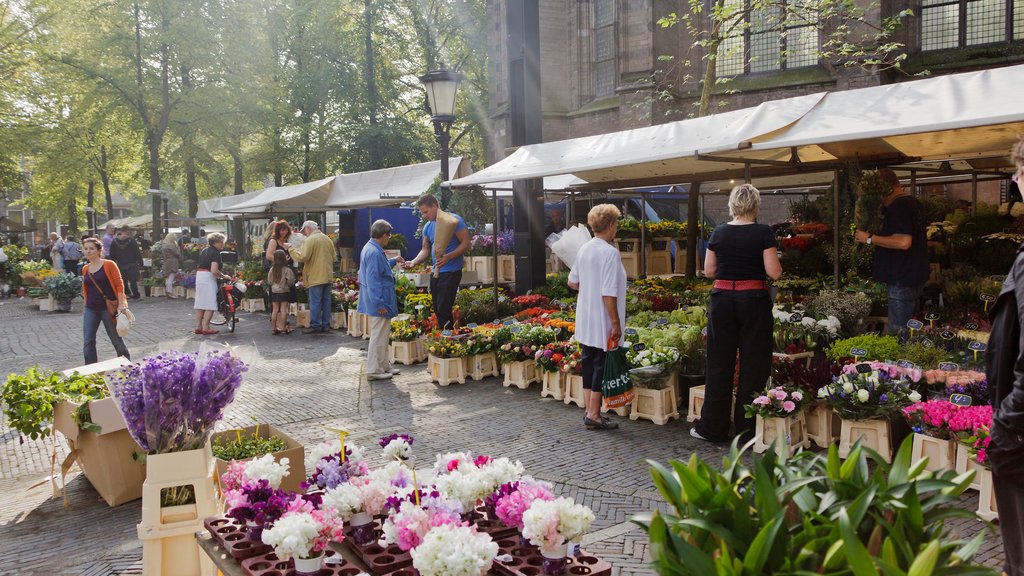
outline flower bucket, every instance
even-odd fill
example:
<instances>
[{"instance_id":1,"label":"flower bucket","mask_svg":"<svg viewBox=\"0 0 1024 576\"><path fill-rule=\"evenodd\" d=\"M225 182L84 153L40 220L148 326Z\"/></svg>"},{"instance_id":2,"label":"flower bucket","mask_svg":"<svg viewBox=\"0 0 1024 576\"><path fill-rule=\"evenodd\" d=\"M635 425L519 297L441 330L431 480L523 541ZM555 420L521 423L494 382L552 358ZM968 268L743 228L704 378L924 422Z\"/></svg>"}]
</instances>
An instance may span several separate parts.
<instances>
[{"instance_id":1,"label":"flower bucket","mask_svg":"<svg viewBox=\"0 0 1024 576\"><path fill-rule=\"evenodd\" d=\"M549 576L562 576L566 571L566 550L564 546L559 548L551 550L545 549L541 549L542 563L542 570L544 575Z\"/></svg>"},{"instance_id":2,"label":"flower bucket","mask_svg":"<svg viewBox=\"0 0 1024 576\"><path fill-rule=\"evenodd\" d=\"M928 459L925 469L931 471L936 472L956 469L956 441L952 439L941 439L918 433L914 433L911 460L913 464L923 459Z\"/></svg>"},{"instance_id":3,"label":"flower bucket","mask_svg":"<svg viewBox=\"0 0 1024 576\"><path fill-rule=\"evenodd\" d=\"M550 397L556 400L562 400L565 395L565 387L567 374L561 371L555 372L550 372L544 371L542 379L542 384L541 397Z\"/></svg>"},{"instance_id":4,"label":"flower bucket","mask_svg":"<svg viewBox=\"0 0 1024 576\"><path fill-rule=\"evenodd\" d=\"M807 429L805 415L802 411L793 416L775 418L764 418L758 415L755 421L755 443L752 449L758 453L766 452L774 447L780 455L791 455L800 449L806 449L811 445L807 435ZM780 437L782 443L777 443Z\"/></svg>"},{"instance_id":5,"label":"flower bucket","mask_svg":"<svg viewBox=\"0 0 1024 576\"><path fill-rule=\"evenodd\" d=\"M852 420L842 419L840 432L839 453L840 458L847 458L853 444L860 438L862 447L873 449L884 459L890 463L892 459L891 428L891 421L879 419L859 420Z\"/></svg>"},{"instance_id":6,"label":"flower bucket","mask_svg":"<svg viewBox=\"0 0 1024 576\"><path fill-rule=\"evenodd\" d=\"M968 488L980 491L981 487L981 470L985 469L977 463L974 457L971 456L968 447L961 443L957 442L955 448L955 457L954 470L959 474L967 471L973 469L977 470L975 477Z\"/></svg>"},{"instance_id":7,"label":"flower bucket","mask_svg":"<svg viewBox=\"0 0 1024 576\"><path fill-rule=\"evenodd\" d=\"M322 563L323 557L323 553L318 553L308 558L301 558L295 557L294 559L295 572L298 574L313 574L319 571Z\"/></svg>"}]
</instances>

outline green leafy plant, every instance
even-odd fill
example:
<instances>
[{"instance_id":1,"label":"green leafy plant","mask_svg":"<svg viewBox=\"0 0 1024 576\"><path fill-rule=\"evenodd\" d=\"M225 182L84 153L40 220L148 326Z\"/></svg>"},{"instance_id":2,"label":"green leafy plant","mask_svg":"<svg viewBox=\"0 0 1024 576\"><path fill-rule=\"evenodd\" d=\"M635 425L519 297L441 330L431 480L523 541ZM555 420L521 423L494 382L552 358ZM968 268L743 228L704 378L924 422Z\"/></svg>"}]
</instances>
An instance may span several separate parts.
<instances>
[{"instance_id":1,"label":"green leafy plant","mask_svg":"<svg viewBox=\"0 0 1024 576\"><path fill-rule=\"evenodd\" d=\"M950 471L932 473L925 471L926 461L911 462L912 440L906 439L891 464L872 451L855 444L846 460L840 462L837 446L831 446L826 456L803 452L788 458L769 451L752 459L746 454L752 442L740 449L735 441L718 470L693 455L688 462L670 461L668 466L649 460L653 481L671 509L667 514L656 511L632 518L650 537L653 570L666 575L851 574L855 576L896 575L990 575L996 572L971 562L987 535L983 531L970 541L959 540L946 529L946 520L977 517L957 506L957 500L972 480L974 471L958 475Z\"/></svg>"},{"instance_id":2,"label":"green leafy plant","mask_svg":"<svg viewBox=\"0 0 1024 576\"><path fill-rule=\"evenodd\" d=\"M81 277L66 272L53 276L49 276L43 280L43 285L51 296L58 301L69 301L82 293L82 281Z\"/></svg>"},{"instance_id":3,"label":"green leafy plant","mask_svg":"<svg viewBox=\"0 0 1024 576\"><path fill-rule=\"evenodd\" d=\"M913 363L926 369L936 367L941 363L949 360L949 355L947 351L941 347L937 346L929 347L919 342L908 342L902 346L900 359L905 359Z\"/></svg>"},{"instance_id":4,"label":"green leafy plant","mask_svg":"<svg viewBox=\"0 0 1024 576\"><path fill-rule=\"evenodd\" d=\"M869 315L871 308L871 299L863 293L850 293L842 291L828 290L823 290L811 301L808 307L809 314L816 318L826 318L833 315L841 322L841 330L848 335L861 319Z\"/></svg>"},{"instance_id":5,"label":"green leafy plant","mask_svg":"<svg viewBox=\"0 0 1024 576\"><path fill-rule=\"evenodd\" d=\"M243 460L283 451L287 448L285 441L277 436L271 436L266 438L260 437L257 429L249 436L243 436L239 430L235 438L223 437L218 438L212 445L212 452L214 456L223 460Z\"/></svg>"},{"instance_id":6,"label":"green leafy plant","mask_svg":"<svg viewBox=\"0 0 1024 576\"><path fill-rule=\"evenodd\" d=\"M827 349L826 354L833 361L842 363L844 359L852 359L851 349L858 348L865 350L866 354L860 357L861 360L891 360L898 357L900 349L898 339L894 336L886 336L875 334L863 334L854 337L837 340Z\"/></svg>"},{"instance_id":7,"label":"green leafy plant","mask_svg":"<svg viewBox=\"0 0 1024 576\"><path fill-rule=\"evenodd\" d=\"M76 373L67 377L55 372L43 372L37 366L29 369L23 374L10 374L4 385L0 396L9 425L20 433L34 440L48 435L52 432L48 425L52 421L54 405L64 400L79 402L107 397L107 390L101 375L81 376Z\"/></svg>"},{"instance_id":8,"label":"green leafy plant","mask_svg":"<svg viewBox=\"0 0 1024 576\"><path fill-rule=\"evenodd\" d=\"M399 250L403 252L408 249L408 243L406 237L400 233L392 233L385 247L386 249Z\"/></svg>"},{"instance_id":9,"label":"green leafy plant","mask_svg":"<svg viewBox=\"0 0 1024 576\"><path fill-rule=\"evenodd\" d=\"M870 171L863 174L860 180L855 208L855 222L858 229L873 233L877 232L881 229L882 219L882 200L891 193L892 189L890 185L884 181L878 171Z\"/></svg>"}]
</instances>

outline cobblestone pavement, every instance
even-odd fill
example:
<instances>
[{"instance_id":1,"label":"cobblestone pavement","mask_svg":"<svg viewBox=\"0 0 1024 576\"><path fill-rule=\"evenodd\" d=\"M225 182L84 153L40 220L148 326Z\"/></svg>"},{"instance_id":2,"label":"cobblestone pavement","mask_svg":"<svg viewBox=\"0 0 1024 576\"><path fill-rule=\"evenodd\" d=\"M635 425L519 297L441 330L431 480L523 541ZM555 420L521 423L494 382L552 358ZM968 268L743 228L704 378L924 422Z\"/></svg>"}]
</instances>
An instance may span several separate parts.
<instances>
[{"instance_id":1,"label":"cobblestone pavement","mask_svg":"<svg viewBox=\"0 0 1024 576\"><path fill-rule=\"evenodd\" d=\"M502 387L497 379L443 387L430 383L423 364L407 367L391 382L368 383L360 377L366 342L340 334L271 336L267 314L242 314L236 333L206 339L192 335L191 302L147 299L132 305L138 321L126 343L135 358L166 349L197 350L203 341L242 346L252 357L251 369L221 428L273 423L308 447L331 436L325 428L338 426L353 431L351 440L370 448L381 435L397 431L410 432L416 439L415 452L425 459L443 451L464 450L521 460L532 475L553 482L557 491L593 508L597 518L583 546L613 563L613 574L650 574L647 538L628 518L637 512L667 508L651 482L645 460L687 459L694 453L717 464L726 448L691 440L685 421L673 421L664 426L620 418L619 432L589 432L581 425L581 409L539 397L539 383L526 390ZM17 433L0 423L0 574L53 574L96 575L141 573L141 544L134 529L142 513L140 500L109 509L75 467L68 479L66 509L49 482L51 441L21 441ZM81 364L81 315L33 311L27 300L0 300L0 357L5 375L37 364L47 369L63 369ZM1002 563L1002 546L996 529L986 539L979 559L993 567ZM966 537L985 527L978 521L959 521L951 527ZM100 333L99 358L113 358L113 349ZM971 492L962 499L964 508L977 508L977 494ZM66 455L66 447L57 444L57 463Z\"/></svg>"}]
</instances>

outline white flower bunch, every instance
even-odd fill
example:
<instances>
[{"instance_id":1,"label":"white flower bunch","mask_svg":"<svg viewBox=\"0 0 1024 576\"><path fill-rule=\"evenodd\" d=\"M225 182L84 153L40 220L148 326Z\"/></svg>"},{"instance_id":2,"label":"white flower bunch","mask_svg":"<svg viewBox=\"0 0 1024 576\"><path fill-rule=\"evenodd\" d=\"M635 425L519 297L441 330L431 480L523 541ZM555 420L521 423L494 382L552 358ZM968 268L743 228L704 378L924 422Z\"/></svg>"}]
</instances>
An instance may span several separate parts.
<instances>
[{"instance_id":1,"label":"white flower bunch","mask_svg":"<svg viewBox=\"0 0 1024 576\"><path fill-rule=\"evenodd\" d=\"M439 476L446 474L453 470L474 466L474 458L470 452L450 452L452 453L438 454L433 469L434 473Z\"/></svg>"},{"instance_id":2,"label":"white flower bunch","mask_svg":"<svg viewBox=\"0 0 1024 576\"><path fill-rule=\"evenodd\" d=\"M487 484L490 488L489 492L493 492L499 488L502 484L518 481L525 471L524 467L520 461L512 461L506 457L493 459L478 470L483 476Z\"/></svg>"},{"instance_id":3,"label":"white flower bunch","mask_svg":"<svg viewBox=\"0 0 1024 576\"><path fill-rule=\"evenodd\" d=\"M382 449L382 456L385 461L405 461L412 457L412 449L410 444L404 439L399 437L392 440Z\"/></svg>"},{"instance_id":4,"label":"white flower bunch","mask_svg":"<svg viewBox=\"0 0 1024 576\"><path fill-rule=\"evenodd\" d=\"M339 453L341 449L341 444L340 439L334 439L325 441L311 448L305 459L305 465L307 469L316 469L316 465L324 457ZM355 463L364 461L364 449L353 443L346 443L346 449L349 453L346 460Z\"/></svg>"},{"instance_id":5,"label":"white flower bunch","mask_svg":"<svg viewBox=\"0 0 1024 576\"><path fill-rule=\"evenodd\" d=\"M411 471L401 461L395 460L385 462L387 463L383 466L372 470L369 475L370 479L387 483L397 488L407 488L411 491L413 482Z\"/></svg>"},{"instance_id":6,"label":"white flower bunch","mask_svg":"<svg viewBox=\"0 0 1024 576\"><path fill-rule=\"evenodd\" d=\"M262 534L262 542L273 547L277 556L286 561L292 557L307 558L314 545L314 541L318 536L321 528L320 524L311 514L303 512L296 512L286 514L277 520L270 529L264 530Z\"/></svg>"},{"instance_id":7,"label":"white flower bunch","mask_svg":"<svg viewBox=\"0 0 1024 576\"><path fill-rule=\"evenodd\" d=\"M270 487L275 488L279 487L284 477L289 474L289 458L282 458L279 464L270 453L258 458L254 458L247 463L243 474L246 479L255 483L263 478L268 481Z\"/></svg>"},{"instance_id":8,"label":"white flower bunch","mask_svg":"<svg viewBox=\"0 0 1024 576\"><path fill-rule=\"evenodd\" d=\"M322 508L329 508L334 510L338 517L347 522L357 513L362 510L362 498L360 488L352 483L343 483L334 488L330 488L324 493L322 503Z\"/></svg>"},{"instance_id":9,"label":"white flower bunch","mask_svg":"<svg viewBox=\"0 0 1024 576\"><path fill-rule=\"evenodd\" d=\"M673 364L679 360L679 352L676 348L656 346L657 347L648 347L638 351L630 350L627 354L627 359L632 366L639 367L646 367L661 364Z\"/></svg>"},{"instance_id":10,"label":"white flower bunch","mask_svg":"<svg viewBox=\"0 0 1024 576\"><path fill-rule=\"evenodd\" d=\"M436 487L443 497L460 502L464 510L472 510L480 499L484 498L495 490L491 485L488 475L471 463L466 466L462 466L448 474L440 475L435 479Z\"/></svg>"},{"instance_id":11,"label":"white flower bunch","mask_svg":"<svg viewBox=\"0 0 1024 576\"><path fill-rule=\"evenodd\" d=\"M462 526L442 525L430 529L424 537L422 543L411 551L413 565L422 576L478 576L488 572L498 552L498 545L486 534L477 532L474 528Z\"/></svg>"},{"instance_id":12,"label":"white flower bunch","mask_svg":"<svg viewBox=\"0 0 1024 576\"><path fill-rule=\"evenodd\" d=\"M587 507L576 503L570 498L561 497L549 501L537 500L522 514L523 526L522 535L543 550L556 550L568 541L579 538L589 528L595 517L592 511Z\"/></svg>"}]
</instances>

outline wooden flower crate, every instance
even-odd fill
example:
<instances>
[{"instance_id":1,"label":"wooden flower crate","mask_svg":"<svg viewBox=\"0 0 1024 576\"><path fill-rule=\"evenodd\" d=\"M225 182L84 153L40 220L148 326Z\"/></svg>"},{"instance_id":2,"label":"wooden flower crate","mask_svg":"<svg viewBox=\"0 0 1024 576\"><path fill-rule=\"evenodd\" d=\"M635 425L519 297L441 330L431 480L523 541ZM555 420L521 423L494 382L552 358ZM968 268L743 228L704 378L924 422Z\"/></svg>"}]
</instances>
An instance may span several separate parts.
<instances>
[{"instance_id":1,"label":"wooden flower crate","mask_svg":"<svg viewBox=\"0 0 1024 576\"><path fill-rule=\"evenodd\" d=\"M392 363L399 363L405 365L409 365L427 360L427 355L421 340L417 339L412 341L404 342L394 341L389 344L389 361Z\"/></svg>"},{"instance_id":2,"label":"wooden flower crate","mask_svg":"<svg viewBox=\"0 0 1024 576\"><path fill-rule=\"evenodd\" d=\"M565 390L567 374L561 371L555 372L550 372L544 371L542 378L542 384L541 397L550 397L556 400L562 400L565 395Z\"/></svg>"},{"instance_id":3,"label":"wooden flower crate","mask_svg":"<svg viewBox=\"0 0 1024 576\"><path fill-rule=\"evenodd\" d=\"M531 383L540 381L537 375L536 363L531 360L514 362L505 365L505 376L503 384L504 387L516 386L521 389L527 389Z\"/></svg>"},{"instance_id":4,"label":"wooden flower crate","mask_svg":"<svg viewBox=\"0 0 1024 576\"><path fill-rule=\"evenodd\" d=\"M841 419L841 423L839 443L839 456L844 459L848 457L853 444L860 438L862 447L873 449L886 461L891 462L892 458L891 433L891 422L882 419L856 420Z\"/></svg>"},{"instance_id":5,"label":"wooden flower crate","mask_svg":"<svg viewBox=\"0 0 1024 576\"><path fill-rule=\"evenodd\" d=\"M161 286L150 286L150 297L162 297L166 296L166 291L165 287Z\"/></svg>"},{"instance_id":6,"label":"wooden flower crate","mask_svg":"<svg viewBox=\"0 0 1024 576\"><path fill-rule=\"evenodd\" d=\"M262 312L266 311L264 299L260 298L249 298L241 300L241 305L242 310L252 313L255 312Z\"/></svg>"},{"instance_id":7,"label":"wooden flower crate","mask_svg":"<svg viewBox=\"0 0 1024 576\"><path fill-rule=\"evenodd\" d=\"M913 463L927 458L926 470L937 472L947 470L954 470L956 466L956 441L951 439L941 439L914 432L911 459Z\"/></svg>"},{"instance_id":8,"label":"wooden flower crate","mask_svg":"<svg viewBox=\"0 0 1024 576\"><path fill-rule=\"evenodd\" d=\"M791 455L801 449L807 449L810 445L810 440L808 439L805 412L800 412L795 415L782 418L763 418L758 414L755 423L755 442L752 450L758 453L762 453L770 449L776 449L779 455ZM779 438L783 442L776 444Z\"/></svg>"},{"instance_id":9,"label":"wooden flower crate","mask_svg":"<svg viewBox=\"0 0 1024 576\"><path fill-rule=\"evenodd\" d=\"M496 357L496 353L492 351L482 354L478 354L471 356L465 358L466 371L470 378L476 382L488 377L496 377L500 375L499 365Z\"/></svg>"},{"instance_id":10,"label":"wooden flower crate","mask_svg":"<svg viewBox=\"0 0 1024 576\"><path fill-rule=\"evenodd\" d=\"M815 404L807 410L805 415L809 440L819 447L826 448L835 442L839 435L838 433L840 425L838 416L829 406L822 402Z\"/></svg>"},{"instance_id":11,"label":"wooden flower crate","mask_svg":"<svg viewBox=\"0 0 1024 576\"><path fill-rule=\"evenodd\" d=\"M663 425L672 419L676 419L680 417L676 395L676 387L674 382L664 388L659 390L635 387L636 396L633 400L629 417L632 421L643 418L651 421L658 425Z\"/></svg>"},{"instance_id":12,"label":"wooden flower crate","mask_svg":"<svg viewBox=\"0 0 1024 576\"><path fill-rule=\"evenodd\" d=\"M330 325L331 329L338 330L346 329L347 325L347 316L346 312L334 312L331 314Z\"/></svg>"},{"instance_id":13,"label":"wooden flower crate","mask_svg":"<svg viewBox=\"0 0 1024 576\"><path fill-rule=\"evenodd\" d=\"M582 375L576 374L568 374L565 381L565 385L563 401L566 404L574 404L582 408L586 408L583 384L583 379Z\"/></svg>"},{"instance_id":14,"label":"wooden flower crate","mask_svg":"<svg viewBox=\"0 0 1024 576\"><path fill-rule=\"evenodd\" d=\"M984 468L976 462L975 458L971 456L968 447L961 443L957 442L955 449L955 457L954 470L959 474L967 471L973 469L977 470L975 477L968 488L980 491L981 487L981 472Z\"/></svg>"},{"instance_id":15,"label":"wooden flower crate","mask_svg":"<svg viewBox=\"0 0 1024 576\"><path fill-rule=\"evenodd\" d=\"M978 516L987 521L992 521L998 519L998 512L991 470L983 466L978 466L978 475L980 479L979 502L977 512Z\"/></svg>"},{"instance_id":16,"label":"wooden flower crate","mask_svg":"<svg viewBox=\"0 0 1024 576\"><path fill-rule=\"evenodd\" d=\"M363 315L354 309L350 309L347 314L347 335L354 337L361 337L362 335L363 323L361 318Z\"/></svg>"},{"instance_id":17,"label":"wooden flower crate","mask_svg":"<svg viewBox=\"0 0 1024 576\"><path fill-rule=\"evenodd\" d=\"M437 382L441 386L447 386L453 383L465 384L466 376L465 364L463 358L438 358L432 355L428 355L428 368L433 382Z\"/></svg>"}]
</instances>

